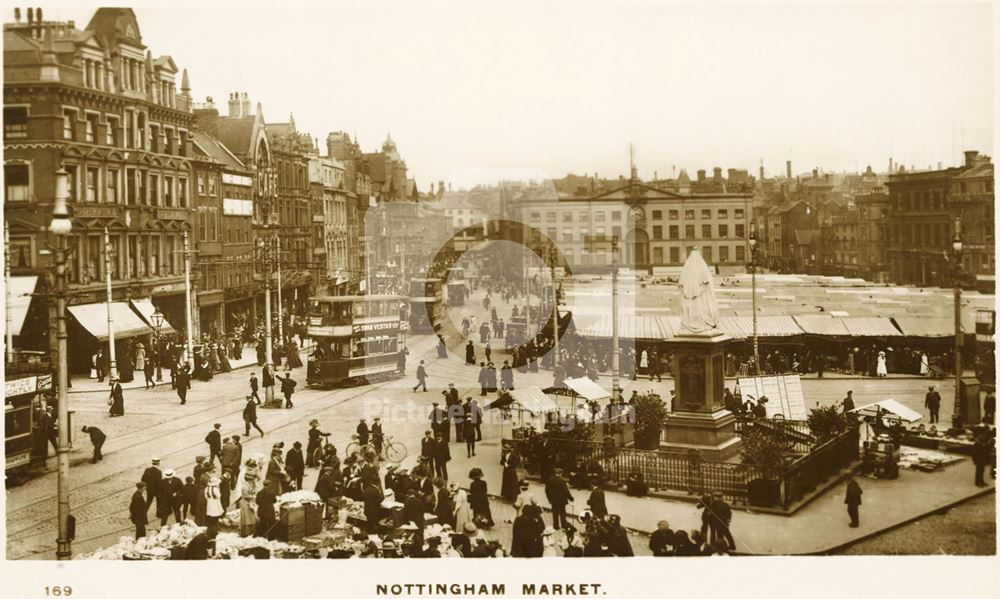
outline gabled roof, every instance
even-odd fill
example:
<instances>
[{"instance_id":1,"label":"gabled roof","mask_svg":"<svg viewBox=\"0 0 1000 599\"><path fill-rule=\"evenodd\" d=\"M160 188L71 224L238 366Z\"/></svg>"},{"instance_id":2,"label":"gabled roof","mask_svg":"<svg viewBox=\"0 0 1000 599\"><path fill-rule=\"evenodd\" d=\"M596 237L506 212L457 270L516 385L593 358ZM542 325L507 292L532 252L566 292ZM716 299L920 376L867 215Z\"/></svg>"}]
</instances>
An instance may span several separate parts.
<instances>
[{"instance_id":1,"label":"gabled roof","mask_svg":"<svg viewBox=\"0 0 1000 599\"><path fill-rule=\"evenodd\" d=\"M193 134L192 138L197 147L208 157L220 163L227 168L244 171L249 169L219 141L204 131L196 130Z\"/></svg>"},{"instance_id":2,"label":"gabled roof","mask_svg":"<svg viewBox=\"0 0 1000 599\"><path fill-rule=\"evenodd\" d=\"M671 199L684 197L676 193L652 187L641 183L634 182L630 182L623 186L594 196L589 199L598 200L629 200L634 198L643 200L656 199Z\"/></svg>"},{"instance_id":3,"label":"gabled roof","mask_svg":"<svg viewBox=\"0 0 1000 599\"><path fill-rule=\"evenodd\" d=\"M162 70L168 71L176 74L179 70L172 58L168 55L164 55L159 57L154 60L154 65Z\"/></svg>"},{"instance_id":4,"label":"gabled roof","mask_svg":"<svg viewBox=\"0 0 1000 599\"><path fill-rule=\"evenodd\" d=\"M794 231L796 242L799 245L811 245L815 243L820 235L820 229L808 229L804 230L798 229Z\"/></svg>"},{"instance_id":5,"label":"gabled roof","mask_svg":"<svg viewBox=\"0 0 1000 599\"><path fill-rule=\"evenodd\" d=\"M994 168L992 163L981 163L973 166L965 170L960 174L955 177L961 179L988 177L992 179L994 172Z\"/></svg>"}]
</instances>

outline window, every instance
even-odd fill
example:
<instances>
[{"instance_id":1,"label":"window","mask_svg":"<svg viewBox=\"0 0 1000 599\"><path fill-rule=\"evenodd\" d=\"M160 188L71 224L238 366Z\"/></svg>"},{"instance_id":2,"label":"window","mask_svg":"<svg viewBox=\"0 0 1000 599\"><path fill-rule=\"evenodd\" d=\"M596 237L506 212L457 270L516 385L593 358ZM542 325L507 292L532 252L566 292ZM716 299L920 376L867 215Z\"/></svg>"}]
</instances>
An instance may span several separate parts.
<instances>
[{"instance_id":1,"label":"window","mask_svg":"<svg viewBox=\"0 0 1000 599\"><path fill-rule=\"evenodd\" d=\"M149 147L150 151L160 153L160 129L158 125L150 125L149 130Z\"/></svg>"},{"instance_id":2,"label":"window","mask_svg":"<svg viewBox=\"0 0 1000 599\"><path fill-rule=\"evenodd\" d=\"M137 203L137 188L136 169L132 168L126 168L125 173L126 201L128 205L133 205Z\"/></svg>"},{"instance_id":3,"label":"window","mask_svg":"<svg viewBox=\"0 0 1000 599\"><path fill-rule=\"evenodd\" d=\"M691 239L695 238L695 225L685 225L685 239Z\"/></svg>"},{"instance_id":4,"label":"window","mask_svg":"<svg viewBox=\"0 0 1000 599\"><path fill-rule=\"evenodd\" d=\"M171 236L166 236L164 239L164 262L165 266L164 270L166 275L174 275L176 270L175 267L176 254L175 249L175 237Z\"/></svg>"},{"instance_id":5,"label":"window","mask_svg":"<svg viewBox=\"0 0 1000 599\"><path fill-rule=\"evenodd\" d=\"M30 165L26 164L4 164L5 196L6 201L15 202L25 202L30 200Z\"/></svg>"},{"instance_id":6,"label":"window","mask_svg":"<svg viewBox=\"0 0 1000 599\"><path fill-rule=\"evenodd\" d=\"M735 256L736 262L741 263L745 261L745 248L742 244L735 247Z\"/></svg>"},{"instance_id":7,"label":"window","mask_svg":"<svg viewBox=\"0 0 1000 599\"><path fill-rule=\"evenodd\" d=\"M86 238L87 242L86 268L86 276L83 278L87 281L96 281L104 279L105 275L104 271L103 242L102 236L93 235Z\"/></svg>"},{"instance_id":8,"label":"window","mask_svg":"<svg viewBox=\"0 0 1000 599\"><path fill-rule=\"evenodd\" d=\"M553 227L549 227L551 228L547 228L546 233L547 237L551 240L555 240L557 237L557 229Z\"/></svg>"},{"instance_id":9,"label":"window","mask_svg":"<svg viewBox=\"0 0 1000 599\"><path fill-rule=\"evenodd\" d=\"M740 220L744 219L745 218L744 213L744 209L738 208L739 209L734 209L734 218Z\"/></svg>"},{"instance_id":10,"label":"window","mask_svg":"<svg viewBox=\"0 0 1000 599\"><path fill-rule=\"evenodd\" d=\"M207 178L208 196L216 196L216 178L214 174L208 174Z\"/></svg>"},{"instance_id":11,"label":"window","mask_svg":"<svg viewBox=\"0 0 1000 599\"><path fill-rule=\"evenodd\" d=\"M546 216L546 221L551 223L553 222L557 222L557 214L554 212L548 212Z\"/></svg>"},{"instance_id":12,"label":"window","mask_svg":"<svg viewBox=\"0 0 1000 599\"><path fill-rule=\"evenodd\" d=\"M169 176L164 176L163 181L163 205L167 207L174 207L174 178Z\"/></svg>"},{"instance_id":13,"label":"window","mask_svg":"<svg viewBox=\"0 0 1000 599\"><path fill-rule=\"evenodd\" d=\"M32 239L29 237L19 237L11 236L9 248L11 265L14 268L30 268L34 267L34 253L32 250Z\"/></svg>"},{"instance_id":14,"label":"window","mask_svg":"<svg viewBox=\"0 0 1000 599\"><path fill-rule=\"evenodd\" d=\"M719 220L720 219L728 219L728 209L720 209L717 212Z\"/></svg>"},{"instance_id":15,"label":"window","mask_svg":"<svg viewBox=\"0 0 1000 599\"><path fill-rule=\"evenodd\" d=\"M125 114L125 123L124 130L125 146L127 149L131 149L135 147L135 138L134 134L135 128L135 113L131 110L127 110Z\"/></svg>"},{"instance_id":16,"label":"window","mask_svg":"<svg viewBox=\"0 0 1000 599\"><path fill-rule=\"evenodd\" d=\"M64 165L64 169L68 174L69 196L69 200L74 201L78 199L77 191L78 187L77 176L78 169L77 165L70 165Z\"/></svg>"},{"instance_id":17,"label":"window","mask_svg":"<svg viewBox=\"0 0 1000 599\"><path fill-rule=\"evenodd\" d=\"M116 169L108 168L105 177L106 188L105 197L105 201L111 203L119 203L121 199L119 193L119 181L118 183L119 171Z\"/></svg>"},{"instance_id":18,"label":"window","mask_svg":"<svg viewBox=\"0 0 1000 599\"><path fill-rule=\"evenodd\" d=\"M668 213L668 218L671 220L675 220L679 219L679 211L677 210L669 210Z\"/></svg>"},{"instance_id":19,"label":"window","mask_svg":"<svg viewBox=\"0 0 1000 599\"><path fill-rule=\"evenodd\" d=\"M660 210L653 210L652 213L652 219L655 220L661 220L662 218L662 211Z\"/></svg>"},{"instance_id":20,"label":"window","mask_svg":"<svg viewBox=\"0 0 1000 599\"><path fill-rule=\"evenodd\" d=\"M187 149L187 143L188 133L185 131L179 131L179 140L178 144L177 153L180 156L186 156L187 154L186 147Z\"/></svg>"},{"instance_id":21,"label":"window","mask_svg":"<svg viewBox=\"0 0 1000 599\"><path fill-rule=\"evenodd\" d=\"M702 209L701 212L701 218L704 219L711 219L712 217L712 213L711 209Z\"/></svg>"},{"instance_id":22,"label":"window","mask_svg":"<svg viewBox=\"0 0 1000 599\"><path fill-rule=\"evenodd\" d=\"M138 259L138 240L136 236L129 236L127 241L128 278L133 279L137 278L139 270Z\"/></svg>"},{"instance_id":23,"label":"window","mask_svg":"<svg viewBox=\"0 0 1000 599\"><path fill-rule=\"evenodd\" d=\"M597 236L604 236L606 232L605 227L603 226L595 226L594 230L594 234Z\"/></svg>"},{"instance_id":24,"label":"window","mask_svg":"<svg viewBox=\"0 0 1000 599\"><path fill-rule=\"evenodd\" d=\"M669 225L669 232L668 239L679 239L679 225Z\"/></svg>"},{"instance_id":25,"label":"window","mask_svg":"<svg viewBox=\"0 0 1000 599\"><path fill-rule=\"evenodd\" d=\"M719 224L718 227L719 237L724 239L728 238L729 234L728 229L728 224Z\"/></svg>"},{"instance_id":26,"label":"window","mask_svg":"<svg viewBox=\"0 0 1000 599\"><path fill-rule=\"evenodd\" d=\"M117 117L107 116L106 139L106 144L110 146L117 147L119 144L118 136L119 120Z\"/></svg>"},{"instance_id":27,"label":"window","mask_svg":"<svg viewBox=\"0 0 1000 599\"><path fill-rule=\"evenodd\" d=\"M711 225L707 224L703 224L701 227L701 237L704 239L708 239L712 238L712 229Z\"/></svg>"},{"instance_id":28,"label":"window","mask_svg":"<svg viewBox=\"0 0 1000 599\"><path fill-rule=\"evenodd\" d=\"M735 237L738 239L743 239L745 236L745 225L741 223L735 225Z\"/></svg>"},{"instance_id":29,"label":"window","mask_svg":"<svg viewBox=\"0 0 1000 599\"><path fill-rule=\"evenodd\" d=\"M707 263L712 263L713 257L713 248L710 246L706 246L702 248L703 257Z\"/></svg>"},{"instance_id":30,"label":"window","mask_svg":"<svg viewBox=\"0 0 1000 599\"><path fill-rule=\"evenodd\" d=\"M148 181L148 192L147 203L151 206L160 206L159 189L159 176L155 174L150 174Z\"/></svg>"},{"instance_id":31,"label":"window","mask_svg":"<svg viewBox=\"0 0 1000 599\"><path fill-rule=\"evenodd\" d=\"M150 236L150 250L149 255L150 271L150 275L156 277L162 276L161 268L162 269L160 241L160 236Z\"/></svg>"},{"instance_id":32,"label":"window","mask_svg":"<svg viewBox=\"0 0 1000 599\"><path fill-rule=\"evenodd\" d=\"M663 264L663 247L653 247L653 264Z\"/></svg>"},{"instance_id":33,"label":"window","mask_svg":"<svg viewBox=\"0 0 1000 599\"><path fill-rule=\"evenodd\" d=\"M571 212L564 212L562 216L562 222L566 223L573 222L573 216Z\"/></svg>"},{"instance_id":34,"label":"window","mask_svg":"<svg viewBox=\"0 0 1000 599\"><path fill-rule=\"evenodd\" d=\"M147 125L145 113L139 112L137 116L136 135L137 144L135 145L140 149L145 149L147 140Z\"/></svg>"},{"instance_id":35,"label":"window","mask_svg":"<svg viewBox=\"0 0 1000 599\"><path fill-rule=\"evenodd\" d=\"M580 212L578 217L578 221L582 223L585 222L589 222L589 213L587 212Z\"/></svg>"},{"instance_id":36,"label":"window","mask_svg":"<svg viewBox=\"0 0 1000 599\"><path fill-rule=\"evenodd\" d=\"M679 247L670 247L669 250L670 259L670 263L673 264L679 263Z\"/></svg>"},{"instance_id":37,"label":"window","mask_svg":"<svg viewBox=\"0 0 1000 599\"><path fill-rule=\"evenodd\" d=\"M63 134L64 139L71 140L75 140L75 133L74 128L77 114L76 110L68 109L64 109L63 114L63 123L64 127Z\"/></svg>"},{"instance_id":38,"label":"window","mask_svg":"<svg viewBox=\"0 0 1000 599\"><path fill-rule=\"evenodd\" d=\"M99 169L96 167L88 167L86 170L86 187L87 189L85 201L92 202L96 202L100 201L99 194Z\"/></svg>"},{"instance_id":39,"label":"window","mask_svg":"<svg viewBox=\"0 0 1000 599\"><path fill-rule=\"evenodd\" d=\"M164 152L168 154L174 154L174 128L164 127Z\"/></svg>"},{"instance_id":40,"label":"window","mask_svg":"<svg viewBox=\"0 0 1000 599\"><path fill-rule=\"evenodd\" d=\"M197 191L198 195L204 195L206 190L205 179L205 173L197 173Z\"/></svg>"},{"instance_id":41,"label":"window","mask_svg":"<svg viewBox=\"0 0 1000 599\"><path fill-rule=\"evenodd\" d=\"M686 209L685 212L685 219L690 220L696 219L695 218L695 210L693 209Z\"/></svg>"},{"instance_id":42,"label":"window","mask_svg":"<svg viewBox=\"0 0 1000 599\"><path fill-rule=\"evenodd\" d=\"M611 219L614 221L620 221L621 219L621 211L612 211L611 215Z\"/></svg>"},{"instance_id":43,"label":"window","mask_svg":"<svg viewBox=\"0 0 1000 599\"><path fill-rule=\"evenodd\" d=\"M9 107L4 107L3 115L4 129L4 139L26 138L28 134L28 108L23 106L13 106Z\"/></svg>"},{"instance_id":44,"label":"window","mask_svg":"<svg viewBox=\"0 0 1000 599\"><path fill-rule=\"evenodd\" d=\"M86 125L85 134L85 138L88 143L96 143L96 137L99 124L99 115L88 113L86 116L85 127Z\"/></svg>"},{"instance_id":45,"label":"window","mask_svg":"<svg viewBox=\"0 0 1000 599\"><path fill-rule=\"evenodd\" d=\"M602 212L598 212L594 214L594 218L595 222L604 222L606 218L606 214Z\"/></svg>"},{"instance_id":46,"label":"window","mask_svg":"<svg viewBox=\"0 0 1000 599\"><path fill-rule=\"evenodd\" d=\"M564 227L562 231L562 241L573 241L573 229L570 227Z\"/></svg>"},{"instance_id":47,"label":"window","mask_svg":"<svg viewBox=\"0 0 1000 599\"><path fill-rule=\"evenodd\" d=\"M653 237L654 240L658 240L662 239L662 226L658 225L655 225L652 227Z\"/></svg>"},{"instance_id":48,"label":"window","mask_svg":"<svg viewBox=\"0 0 1000 599\"><path fill-rule=\"evenodd\" d=\"M725 245L719 247L719 263L729 263L729 247Z\"/></svg>"},{"instance_id":49,"label":"window","mask_svg":"<svg viewBox=\"0 0 1000 599\"><path fill-rule=\"evenodd\" d=\"M541 220L541 214L538 212L533 212L530 214L530 218L531 222L540 222Z\"/></svg>"}]
</instances>

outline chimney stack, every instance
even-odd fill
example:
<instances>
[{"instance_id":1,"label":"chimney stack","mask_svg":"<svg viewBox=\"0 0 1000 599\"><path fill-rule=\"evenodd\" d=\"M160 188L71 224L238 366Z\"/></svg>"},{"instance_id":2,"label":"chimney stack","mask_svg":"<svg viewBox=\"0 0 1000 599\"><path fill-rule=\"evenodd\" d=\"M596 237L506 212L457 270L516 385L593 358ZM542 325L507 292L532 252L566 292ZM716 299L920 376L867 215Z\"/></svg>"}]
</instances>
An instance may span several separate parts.
<instances>
[{"instance_id":1,"label":"chimney stack","mask_svg":"<svg viewBox=\"0 0 1000 599\"><path fill-rule=\"evenodd\" d=\"M964 166L968 167L972 166L976 163L978 155L978 150L969 150L965 151L964 150L965 162Z\"/></svg>"},{"instance_id":2,"label":"chimney stack","mask_svg":"<svg viewBox=\"0 0 1000 599\"><path fill-rule=\"evenodd\" d=\"M30 25L34 23L34 9L30 6L27 10L27 23Z\"/></svg>"},{"instance_id":3,"label":"chimney stack","mask_svg":"<svg viewBox=\"0 0 1000 599\"><path fill-rule=\"evenodd\" d=\"M819 175L818 168L814 168L812 171L812 178L814 179L818 179Z\"/></svg>"},{"instance_id":4,"label":"chimney stack","mask_svg":"<svg viewBox=\"0 0 1000 599\"><path fill-rule=\"evenodd\" d=\"M716 182L721 182L722 178L722 171L721 167L714 167L713 170L713 181Z\"/></svg>"},{"instance_id":5,"label":"chimney stack","mask_svg":"<svg viewBox=\"0 0 1000 599\"><path fill-rule=\"evenodd\" d=\"M706 175L706 171L703 169L699 169L697 172L697 181L700 183L704 183Z\"/></svg>"},{"instance_id":6,"label":"chimney stack","mask_svg":"<svg viewBox=\"0 0 1000 599\"><path fill-rule=\"evenodd\" d=\"M42 8L38 7L35 9L36 19L39 23L43 22L42 12Z\"/></svg>"},{"instance_id":7,"label":"chimney stack","mask_svg":"<svg viewBox=\"0 0 1000 599\"><path fill-rule=\"evenodd\" d=\"M942 170L942 163L940 160L937 164L937 170Z\"/></svg>"},{"instance_id":8,"label":"chimney stack","mask_svg":"<svg viewBox=\"0 0 1000 599\"><path fill-rule=\"evenodd\" d=\"M765 177L764 167L762 163L759 168L759 179L760 181L764 181Z\"/></svg>"},{"instance_id":9,"label":"chimney stack","mask_svg":"<svg viewBox=\"0 0 1000 599\"><path fill-rule=\"evenodd\" d=\"M252 115L250 104L247 92L243 92L241 99L241 116L246 117Z\"/></svg>"},{"instance_id":10,"label":"chimney stack","mask_svg":"<svg viewBox=\"0 0 1000 599\"><path fill-rule=\"evenodd\" d=\"M792 180L792 164L791 160L787 160L786 163L786 178L790 180L791 178Z\"/></svg>"},{"instance_id":11,"label":"chimney stack","mask_svg":"<svg viewBox=\"0 0 1000 599\"><path fill-rule=\"evenodd\" d=\"M241 117L241 104L238 93L229 93L228 110L228 116L231 118L237 118Z\"/></svg>"},{"instance_id":12,"label":"chimney stack","mask_svg":"<svg viewBox=\"0 0 1000 599\"><path fill-rule=\"evenodd\" d=\"M15 21L16 23L20 23L21 15L20 8L15 6L14 11L14 15Z\"/></svg>"}]
</instances>

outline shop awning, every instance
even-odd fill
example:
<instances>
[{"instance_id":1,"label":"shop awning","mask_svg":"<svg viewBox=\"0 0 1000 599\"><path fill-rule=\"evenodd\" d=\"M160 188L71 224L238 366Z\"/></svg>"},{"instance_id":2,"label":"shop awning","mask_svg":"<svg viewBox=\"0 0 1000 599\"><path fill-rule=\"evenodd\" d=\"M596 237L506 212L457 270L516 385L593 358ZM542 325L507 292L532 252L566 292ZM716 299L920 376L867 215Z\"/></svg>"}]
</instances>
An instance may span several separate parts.
<instances>
[{"instance_id":1,"label":"shop awning","mask_svg":"<svg viewBox=\"0 0 1000 599\"><path fill-rule=\"evenodd\" d=\"M563 384L579 396L588 400L598 400L610 398L612 394L590 379L585 377L578 378L564 379Z\"/></svg>"},{"instance_id":2,"label":"shop awning","mask_svg":"<svg viewBox=\"0 0 1000 599\"><path fill-rule=\"evenodd\" d=\"M902 331L904 336L931 338L954 337L954 320L946 317L931 317L901 316L894 318L895 322Z\"/></svg>"},{"instance_id":3,"label":"shop awning","mask_svg":"<svg viewBox=\"0 0 1000 599\"><path fill-rule=\"evenodd\" d=\"M670 323L664 317L648 315L619 315L619 339L652 340L670 339L673 335ZM586 314L576 311L574 321L576 328L576 334L588 338L611 339L613 335L613 321L610 315Z\"/></svg>"},{"instance_id":4,"label":"shop awning","mask_svg":"<svg viewBox=\"0 0 1000 599\"><path fill-rule=\"evenodd\" d=\"M142 298L129 300L133 309L138 312L147 325L151 328L155 330L155 326L153 322L152 315L156 312L156 308L152 303L151 299ZM171 334L176 332L175 328L164 317L160 332L162 334Z\"/></svg>"},{"instance_id":5,"label":"shop awning","mask_svg":"<svg viewBox=\"0 0 1000 599\"><path fill-rule=\"evenodd\" d=\"M804 333L812 335L827 336L849 336L848 331L843 321L844 319L826 315L798 315L793 317L796 322Z\"/></svg>"},{"instance_id":6,"label":"shop awning","mask_svg":"<svg viewBox=\"0 0 1000 599\"><path fill-rule=\"evenodd\" d=\"M558 407L556 403L537 387L527 387L525 388L520 388L510 391L510 395L513 401L513 409L521 409L530 412L535 415L558 411Z\"/></svg>"},{"instance_id":7,"label":"shop awning","mask_svg":"<svg viewBox=\"0 0 1000 599\"><path fill-rule=\"evenodd\" d=\"M106 303L94 303L67 307L69 311L79 324L100 342L108 341L108 315ZM153 330L136 314L126 302L113 302L111 305L114 334L116 339L152 334Z\"/></svg>"},{"instance_id":8,"label":"shop awning","mask_svg":"<svg viewBox=\"0 0 1000 599\"><path fill-rule=\"evenodd\" d=\"M889 318L881 317L845 317L840 319L843 323L850 335L856 337L897 337L902 335Z\"/></svg>"},{"instance_id":9,"label":"shop awning","mask_svg":"<svg viewBox=\"0 0 1000 599\"><path fill-rule=\"evenodd\" d=\"M856 408L851 411L866 416L876 416L879 409L906 422L915 422L922 418L921 414L913 410L893 399L887 399Z\"/></svg>"},{"instance_id":10,"label":"shop awning","mask_svg":"<svg viewBox=\"0 0 1000 599\"><path fill-rule=\"evenodd\" d=\"M8 284L7 291L10 297L9 305L12 335L18 336L26 318L35 290L37 284L38 276L19 276L15 277L10 277Z\"/></svg>"}]
</instances>

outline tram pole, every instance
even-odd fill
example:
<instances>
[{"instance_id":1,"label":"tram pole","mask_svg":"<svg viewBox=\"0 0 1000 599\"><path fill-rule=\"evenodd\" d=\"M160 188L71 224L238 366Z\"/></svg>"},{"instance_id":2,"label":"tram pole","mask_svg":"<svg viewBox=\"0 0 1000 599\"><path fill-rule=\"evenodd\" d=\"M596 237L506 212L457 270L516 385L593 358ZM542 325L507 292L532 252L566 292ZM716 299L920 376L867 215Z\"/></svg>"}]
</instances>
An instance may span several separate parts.
<instances>
[{"instance_id":1,"label":"tram pole","mask_svg":"<svg viewBox=\"0 0 1000 599\"><path fill-rule=\"evenodd\" d=\"M117 372L114 323L112 309L113 296L111 262L111 253L112 251L109 232L106 226L104 230L106 292L109 353L109 369L108 376L109 384L113 385L113 381L117 378L118 374Z\"/></svg>"}]
</instances>

